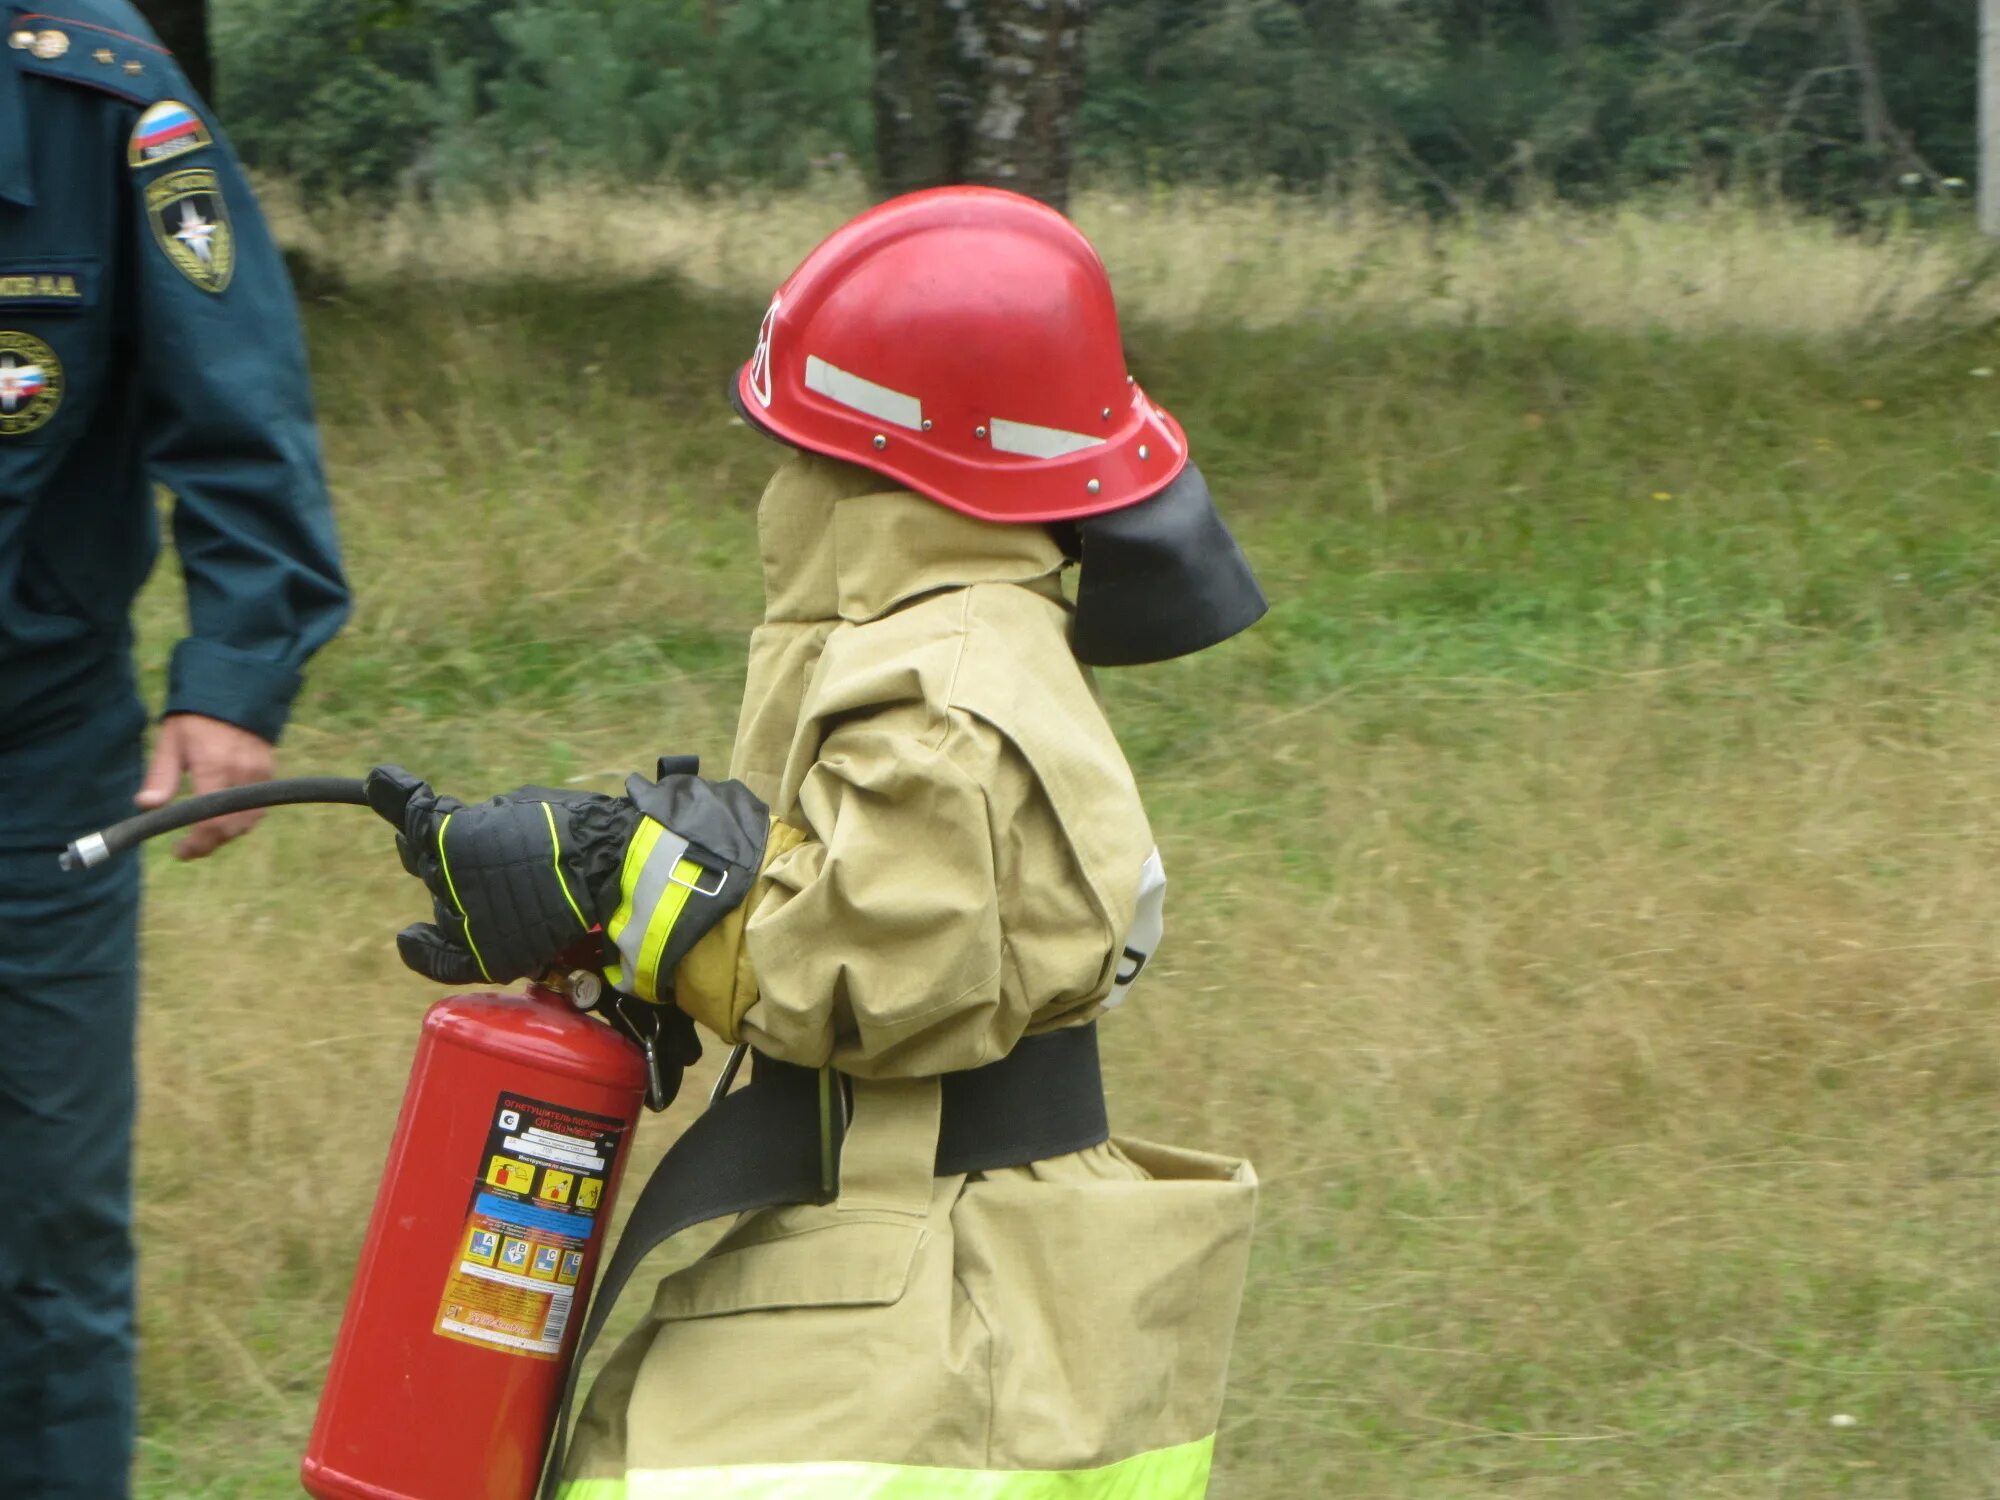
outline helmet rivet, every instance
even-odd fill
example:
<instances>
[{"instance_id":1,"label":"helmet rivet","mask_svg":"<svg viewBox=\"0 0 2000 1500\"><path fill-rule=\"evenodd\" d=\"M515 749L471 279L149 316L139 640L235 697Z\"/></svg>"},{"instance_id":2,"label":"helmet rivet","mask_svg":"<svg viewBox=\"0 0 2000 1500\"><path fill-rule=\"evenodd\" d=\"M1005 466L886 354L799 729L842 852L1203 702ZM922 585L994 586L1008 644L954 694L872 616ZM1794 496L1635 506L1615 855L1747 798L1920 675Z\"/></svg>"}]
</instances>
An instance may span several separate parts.
<instances>
[{"instance_id":1,"label":"helmet rivet","mask_svg":"<svg viewBox=\"0 0 2000 1500\"><path fill-rule=\"evenodd\" d=\"M988 435L988 430L986 426L980 425L975 428L975 437L981 440L985 440Z\"/></svg>"},{"instance_id":2,"label":"helmet rivet","mask_svg":"<svg viewBox=\"0 0 2000 1500\"><path fill-rule=\"evenodd\" d=\"M1101 489L1101 482L1095 479L1091 479L1086 486L1088 493L1094 495L1100 493Z\"/></svg>"},{"instance_id":3,"label":"helmet rivet","mask_svg":"<svg viewBox=\"0 0 2000 1500\"><path fill-rule=\"evenodd\" d=\"M933 423L931 419L923 419L921 426L921 430L927 432L931 431L933 427Z\"/></svg>"},{"instance_id":4,"label":"helmet rivet","mask_svg":"<svg viewBox=\"0 0 2000 1500\"><path fill-rule=\"evenodd\" d=\"M1150 451L1149 446L1143 444L1137 449L1138 457L1142 460L1147 460L1150 456Z\"/></svg>"},{"instance_id":5,"label":"helmet rivet","mask_svg":"<svg viewBox=\"0 0 2000 1500\"><path fill-rule=\"evenodd\" d=\"M873 439L873 446L878 450L886 449L888 445L888 440L885 435L877 434Z\"/></svg>"},{"instance_id":6,"label":"helmet rivet","mask_svg":"<svg viewBox=\"0 0 2000 1500\"><path fill-rule=\"evenodd\" d=\"M1106 406L1102 411L1101 416L1102 420L1107 421L1111 420L1112 414L1112 408Z\"/></svg>"},{"instance_id":7,"label":"helmet rivet","mask_svg":"<svg viewBox=\"0 0 2000 1500\"><path fill-rule=\"evenodd\" d=\"M1127 379L1128 386L1136 386L1136 377L1128 374Z\"/></svg>"}]
</instances>

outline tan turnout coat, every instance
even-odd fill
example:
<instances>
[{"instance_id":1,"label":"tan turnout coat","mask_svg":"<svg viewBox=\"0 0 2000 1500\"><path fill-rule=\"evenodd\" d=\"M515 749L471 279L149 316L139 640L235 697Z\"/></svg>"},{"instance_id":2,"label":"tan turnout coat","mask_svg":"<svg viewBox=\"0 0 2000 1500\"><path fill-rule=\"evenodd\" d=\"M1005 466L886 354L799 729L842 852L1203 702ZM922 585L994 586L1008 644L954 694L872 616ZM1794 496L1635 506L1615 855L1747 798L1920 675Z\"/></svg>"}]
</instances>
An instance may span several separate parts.
<instances>
[{"instance_id":1,"label":"tan turnout coat","mask_svg":"<svg viewBox=\"0 0 2000 1500\"><path fill-rule=\"evenodd\" d=\"M1093 1018L1114 998L1154 845L1135 787L1086 674L1069 652L1060 551L1042 528L977 522L833 461L797 455L773 479L759 510L768 611L754 638L732 771L770 804L776 823L762 879L736 916L697 947L676 976L679 1003L726 1039L802 1066L832 1064L857 1080L838 1202L747 1214L705 1258L660 1282L648 1322L618 1351L594 1387L571 1450L564 1500L861 1500L974 1497L978 1500L1191 1500L1204 1492L1247 1255L1255 1187L1247 1164L1124 1139L1017 1169L934 1178L940 1074L1002 1058L1023 1035Z\"/></svg>"}]
</instances>

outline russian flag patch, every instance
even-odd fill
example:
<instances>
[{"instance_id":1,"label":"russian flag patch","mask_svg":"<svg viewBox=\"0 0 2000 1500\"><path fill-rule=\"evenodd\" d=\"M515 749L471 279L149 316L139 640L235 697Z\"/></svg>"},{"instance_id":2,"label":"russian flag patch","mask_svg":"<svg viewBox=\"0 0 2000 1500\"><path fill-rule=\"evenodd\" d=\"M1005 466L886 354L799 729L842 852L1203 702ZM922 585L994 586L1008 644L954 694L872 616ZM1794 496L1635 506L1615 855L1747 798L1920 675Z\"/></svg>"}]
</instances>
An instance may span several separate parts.
<instances>
[{"instance_id":1,"label":"russian flag patch","mask_svg":"<svg viewBox=\"0 0 2000 1500\"><path fill-rule=\"evenodd\" d=\"M131 136L128 157L131 168L142 168L173 159L212 144L212 136L197 113L188 105L176 100L165 100L148 107L140 117Z\"/></svg>"}]
</instances>

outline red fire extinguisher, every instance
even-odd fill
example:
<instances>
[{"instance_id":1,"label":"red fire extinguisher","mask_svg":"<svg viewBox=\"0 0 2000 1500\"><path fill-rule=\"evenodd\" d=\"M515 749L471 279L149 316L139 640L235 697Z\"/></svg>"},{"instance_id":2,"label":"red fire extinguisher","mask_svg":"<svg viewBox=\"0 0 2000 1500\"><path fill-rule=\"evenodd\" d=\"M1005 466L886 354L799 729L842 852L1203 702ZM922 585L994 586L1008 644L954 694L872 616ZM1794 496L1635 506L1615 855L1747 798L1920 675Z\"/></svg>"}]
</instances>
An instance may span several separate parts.
<instances>
[{"instance_id":1,"label":"red fire extinguisher","mask_svg":"<svg viewBox=\"0 0 2000 1500\"><path fill-rule=\"evenodd\" d=\"M575 999L540 985L524 992L469 994L438 1001L428 1012L301 1474L306 1491L320 1500L533 1500L547 1443L642 1108L664 1106L663 1061L620 996L605 1007L617 1027L587 1017L579 1006L599 999L595 974L572 975ZM65 869L88 868L158 834L227 812L297 802L365 803L359 781L317 778L239 788L181 802L76 841L62 857Z\"/></svg>"},{"instance_id":2,"label":"red fire extinguisher","mask_svg":"<svg viewBox=\"0 0 2000 1500\"><path fill-rule=\"evenodd\" d=\"M303 1487L318 1500L531 1500L538 1485L549 1430L647 1090L645 1057L633 1043L548 990L520 994L472 994L439 1001L428 1014L302 1470Z\"/></svg>"}]
</instances>

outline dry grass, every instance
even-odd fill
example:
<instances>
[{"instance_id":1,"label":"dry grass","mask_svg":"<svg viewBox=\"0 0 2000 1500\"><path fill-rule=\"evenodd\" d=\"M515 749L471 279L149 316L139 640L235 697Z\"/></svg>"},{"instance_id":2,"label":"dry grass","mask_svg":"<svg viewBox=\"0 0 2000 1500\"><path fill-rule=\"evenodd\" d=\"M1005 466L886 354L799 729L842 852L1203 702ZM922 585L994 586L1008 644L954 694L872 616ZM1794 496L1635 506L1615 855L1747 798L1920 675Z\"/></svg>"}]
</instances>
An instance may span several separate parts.
<instances>
[{"instance_id":1,"label":"dry grass","mask_svg":"<svg viewBox=\"0 0 2000 1500\"><path fill-rule=\"evenodd\" d=\"M1438 327L1431 304L1378 282L1380 327L1281 319L1311 296L1312 273L1259 284L1259 326L1192 316L1234 293L1182 277L1234 234L1304 233L1304 209L1087 204L1149 325L1134 338L1153 385L1187 420L1278 603L1257 636L1209 659L1106 679L1176 880L1168 949L1106 1038L1122 1128L1253 1156L1269 1184L1215 1493L1226 1500L1306 1496L1966 1497L1991 1494L2000 1465L2000 1284L1995 1283L2000 879L1989 856L2000 814L1993 386L1987 333L1860 352L1854 305L1909 274L1949 281L1948 247L1854 244L1799 224L1749 231L1713 294L1659 295L1657 276L1701 221L1595 220L1599 256L1556 305L1513 302L1496 270ZM293 769L347 771L394 757L465 793L636 767L666 748L724 755L757 578L749 506L770 459L715 400L775 274L840 208L838 204L594 208L617 227L504 264L483 229L421 259L417 240L312 315L327 431L363 608L318 672L287 755ZM204 867L155 866L151 888L140 1166L147 1334L145 1497L287 1494L427 993L397 967L387 939L422 903L365 814L279 814L252 841ZM1476 231L1555 276L1555 215ZM173 633L169 587L147 601L147 655L156 668ZM625 277L670 265L712 295ZM463 285L397 280L446 263ZM646 1126L650 1155L687 1114ZM547 199L513 223L555 222Z\"/></svg>"},{"instance_id":2,"label":"dry grass","mask_svg":"<svg viewBox=\"0 0 2000 1500\"><path fill-rule=\"evenodd\" d=\"M1532 211L1431 221L1365 198L1328 202L1264 193L1183 189L1146 196L1084 191L1073 210L1110 265L1129 313L1154 322L1219 321L1266 328L1329 312L1457 325L1549 316L1577 327L1633 330L1654 327L1823 335L1875 328L1948 303L1990 313L2000 306L1964 237L1898 228L1863 237L1780 206L1681 196L1595 211L1552 203ZM572 184L505 202L402 206L385 216L337 211L308 216L282 191L273 198L284 236L363 282L445 276L458 281L627 279L671 273L708 292L762 301L810 246L866 204L860 184L838 176L796 193L699 197L676 190L597 189Z\"/></svg>"},{"instance_id":3,"label":"dry grass","mask_svg":"<svg viewBox=\"0 0 2000 1500\"><path fill-rule=\"evenodd\" d=\"M1319 900L1251 893L1243 862L1185 834L1169 854L1198 890L1238 892L1243 910L1200 928L1137 1027L1135 1078L1173 1078L1179 1099L1124 1098L1172 1132L1250 1143L1269 1181L1257 1288L1241 1345L1226 1495L1523 1493L1541 1495L1985 1495L1994 1472L1995 1294L1987 1252L2000 1228L1991 1101L2000 1073L1991 851L2000 791L1992 700L1898 652L1807 706L1763 701L1722 677L1687 685L1648 675L1535 701L1470 705L1489 738L1473 751L1395 742L1356 752L1347 711L1245 738L1296 765L1339 743L1311 832L1330 846L1337 876Z\"/></svg>"}]
</instances>

